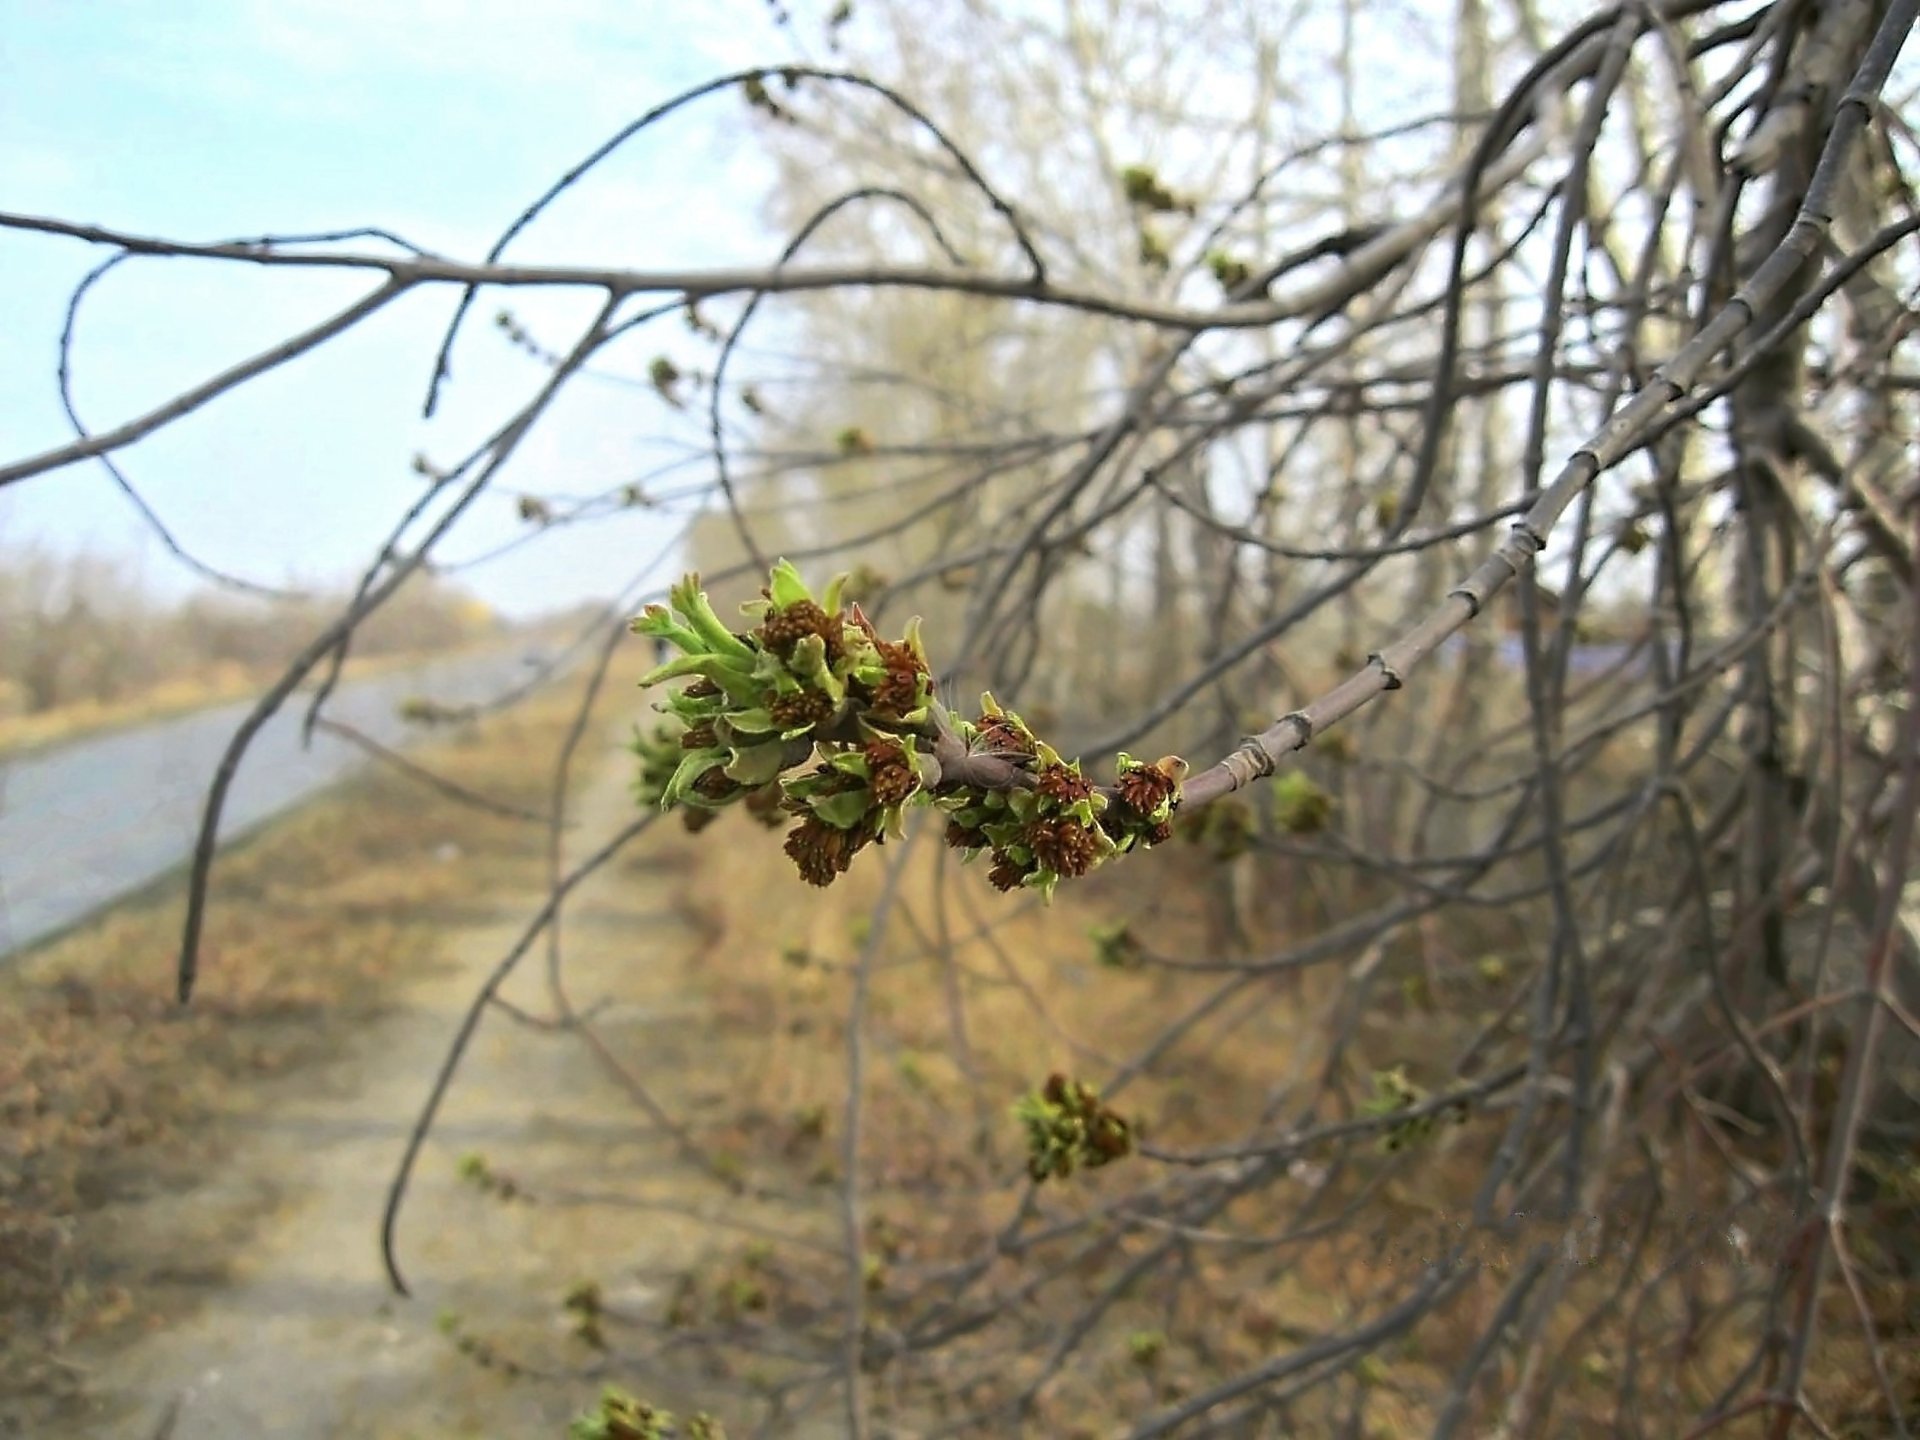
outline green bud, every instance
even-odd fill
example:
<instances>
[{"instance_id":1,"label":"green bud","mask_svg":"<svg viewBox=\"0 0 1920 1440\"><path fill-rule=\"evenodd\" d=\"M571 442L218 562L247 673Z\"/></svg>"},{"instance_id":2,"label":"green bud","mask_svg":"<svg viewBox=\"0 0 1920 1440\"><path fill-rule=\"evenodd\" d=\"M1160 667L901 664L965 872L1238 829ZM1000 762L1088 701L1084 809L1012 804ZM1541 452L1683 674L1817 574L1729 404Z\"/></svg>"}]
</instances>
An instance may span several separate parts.
<instances>
[{"instance_id":1,"label":"green bud","mask_svg":"<svg viewBox=\"0 0 1920 1440\"><path fill-rule=\"evenodd\" d=\"M814 597L797 570L790 562L782 558L775 564L770 573L769 590L774 608L783 610L803 601L811 601ZM836 607L830 605L821 607L831 615Z\"/></svg>"},{"instance_id":2,"label":"green bud","mask_svg":"<svg viewBox=\"0 0 1920 1440\"><path fill-rule=\"evenodd\" d=\"M689 675L700 675L720 686L735 701L751 705L759 700L759 689L753 682L751 674L741 668L735 660L711 653L684 655L648 673L640 681L641 687L650 687L671 679Z\"/></svg>"},{"instance_id":3,"label":"green bud","mask_svg":"<svg viewBox=\"0 0 1920 1440\"><path fill-rule=\"evenodd\" d=\"M693 630L677 622L666 608L657 604L649 604L640 616L635 618L628 624L631 632L669 640L686 654L705 653L707 647Z\"/></svg>"},{"instance_id":4,"label":"green bud","mask_svg":"<svg viewBox=\"0 0 1920 1440\"><path fill-rule=\"evenodd\" d=\"M795 644L788 665L793 674L804 682L825 693L838 705L845 697L845 687L827 663L825 641L818 635L807 635Z\"/></svg>"},{"instance_id":5,"label":"green bud","mask_svg":"<svg viewBox=\"0 0 1920 1440\"><path fill-rule=\"evenodd\" d=\"M1274 780L1272 790L1274 818L1282 828L1293 834L1309 834L1325 830L1334 809L1334 799L1301 770L1290 770Z\"/></svg>"},{"instance_id":6,"label":"green bud","mask_svg":"<svg viewBox=\"0 0 1920 1440\"><path fill-rule=\"evenodd\" d=\"M669 597L673 607L700 637L712 653L742 659L753 655L753 649L725 625L714 611L704 591L699 588L698 574L689 574L670 590Z\"/></svg>"},{"instance_id":7,"label":"green bud","mask_svg":"<svg viewBox=\"0 0 1920 1440\"><path fill-rule=\"evenodd\" d=\"M664 789L661 801L662 808L671 808L689 796L693 784L704 774L723 765L728 758L725 752L709 750L687 752Z\"/></svg>"},{"instance_id":8,"label":"green bud","mask_svg":"<svg viewBox=\"0 0 1920 1440\"><path fill-rule=\"evenodd\" d=\"M839 617L843 603L843 595L849 579L849 575L843 572L834 576L830 581L821 602L821 608L830 617Z\"/></svg>"}]
</instances>

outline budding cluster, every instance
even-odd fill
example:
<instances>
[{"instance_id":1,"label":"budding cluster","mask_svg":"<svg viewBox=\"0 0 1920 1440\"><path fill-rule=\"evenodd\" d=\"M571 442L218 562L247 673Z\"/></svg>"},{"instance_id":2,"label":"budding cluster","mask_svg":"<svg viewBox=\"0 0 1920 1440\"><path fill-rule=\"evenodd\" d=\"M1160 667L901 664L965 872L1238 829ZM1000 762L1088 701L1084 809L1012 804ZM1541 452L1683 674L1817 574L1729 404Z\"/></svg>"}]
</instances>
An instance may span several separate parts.
<instances>
[{"instance_id":1,"label":"budding cluster","mask_svg":"<svg viewBox=\"0 0 1920 1440\"><path fill-rule=\"evenodd\" d=\"M645 1403L616 1387L605 1388L597 1408L574 1419L568 1430L570 1440L725 1440L724 1431L718 1422L703 1412L681 1420L671 1412Z\"/></svg>"},{"instance_id":2,"label":"budding cluster","mask_svg":"<svg viewBox=\"0 0 1920 1440\"><path fill-rule=\"evenodd\" d=\"M1098 1168L1132 1153L1135 1128L1123 1117L1100 1102L1097 1090L1085 1083L1055 1072L1040 1090L1026 1095L1015 1105L1015 1114L1026 1129L1029 1174L1037 1183L1051 1177L1068 1178L1076 1167Z\"/></svg>"},{"instance_id":3,"label":"budding cluster","mask_svg":"<svg viewBox=\"0 0 1920 1440\"><path fill-rule=\"evenodd\" d=\"M691 575L632 623L635 631L670 643L683 653L643 678L642 685L688 680L661 703L668 723L634 739L642 770L634 788L641 803L683 808L693 829L736 801L769 825L794 821L784 847L806 881L823 887L845 872L861 849L900 832L908 804L936 803L948 817L947 841L968 856L990 853L989 880L1002 890L1035 889L1048 897L1060 879L1082 876L1113 855L1166 840L1187 766L1173 756L1150 765L1120 755L1116 784L1104 792L987 694L974 721L959 720L934 701L916 619L896 641L882 636L857 604L842 604L848 577L840 577L816 600L789 563L776 564L760 599L743 607L752 623L738 632L722 622ZM940 763L958 741L974 764Z\"/></svg>"},{"instance_id":4,"label":"budding cluster","mask_svg":"<svg viewBox=\"0 0 1920 1440\"><path fill-rule=\"evenodd\" d=\"M669 591L669 606L651 605L631 628L675 645L683 654L642 678L643 686L691 676L662 706L680 726L671 770L658 742L642 752L643 772L636 791L643 802L710 813L739 801L769 825L798 818L785 847L807 881L823 886L838 876L863 846L899 830L902 807L924 784L913 730L928 719L929 677L914 621L900 641L884 640L857 606L841 606L842 576L817 600L788 562L775 565L761 599L743 607L755 625L736 632L719 618L693 575ZM797 773L818 755L813 771Z\"/></svg>"},{"instance_id":5,"label":"budding cluster","mask_svg":"<svg viewBox=\"0 0 1920 1440\"><path fill-rule=\"evenodd\" d=\"M1032 783L1004 789L985 789L963 785L945 786L935 802L950 815L946 840L970 859L986 850L993 856L987 878L999 889L1034 888L1049 896L1060 878L1082 876L1118 849L1099 819L1109 802L1081 773L1078 762L1065 762L1051 747L1038 740L1017 714L1002 709L986 694L978 720L955 724L970 753L993 756L1019 765Z\"/></svg>"},{"instance_id":6,"label":"budding cluster","mask_svg":"<svg viewBox=\"0 0 1920 1440\"><path fill-rule=\"evenodd\" d=\"M627 748L638 757L639 765L631 790L642 807L660 807L688 752L700 750L714 743L714 730L708 721L689 726L675 716L665 716L649 730L636 726ZM683 822L690 833L697 833L715 818L715 809L690 804L682 809ZM694 782L703 799L711 800L722 784L733 785L723 774L715 772ZM750 808L758 792L747 795Z\"/></svg>"},{"instance_id":7,"label":"budding cluster","mask_svg":"<svg viewBox=\"0 0 1920 1440\"><path fill-rule=\"evenodd\" d=\"M1430 1098L1423 1088L1409 1080L1403 1067L1397 1066L1389 1070L1373 1072L1372 1079L1373 1094L1361 1103L1360 1110L1364 1116L1393 1120L1378 1142L1382 1152L1393 1153L1431 1138L1437 1130L1442 1116L1459 1125L1469 1119L1466 1102L1456 1100L1440 1110L1427 1110L1422 1113L1409 1113L1426 1104Z\"/></svg>"},{"instance_id":8,"label":"budding cluster","mask_svg":"<svg viewBox=\"0 0 1920 1440\"><path fill-rule=\"evenodd\" d=\"M1188 768L1185 761L1176 756L1165 757L1151 764L1140 762L1123 752L1117 758L1113 800L1101 817L1102 825L1120 852L1166 842L1172 835L1171 817L1178 800L1179 788Z\"/></svg>"}]
</instances>

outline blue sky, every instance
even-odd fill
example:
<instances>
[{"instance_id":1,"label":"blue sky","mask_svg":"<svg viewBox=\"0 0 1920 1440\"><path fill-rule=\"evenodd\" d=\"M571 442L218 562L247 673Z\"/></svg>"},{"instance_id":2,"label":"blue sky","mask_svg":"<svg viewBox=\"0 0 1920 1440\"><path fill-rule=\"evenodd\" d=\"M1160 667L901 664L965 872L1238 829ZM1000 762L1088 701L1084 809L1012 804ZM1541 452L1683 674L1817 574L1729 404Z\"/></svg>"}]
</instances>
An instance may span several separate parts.
<instances>
[{"instance_id":1,"label":"blue sky","mask_svg":"<svg viewBox=\"0 0 1920 1440\"><path fill-rule=\"evenodd\" d=\"M762 0L241 0L0 0L0 208L197 241L379 224L437 252L478 260L506 222L565 169L629 119L676 90L730 68L791 57ZM327 584L353 571L422 482L409 468L416 451L449 462L539 383L540 365L506 346L490 323L501 297L483 297L455 363L455 383L439 419L422 424L418 413L436 342L456 295L417 293L340 340L122 453L125 469L187 546L210 562L270 584ZM366 278L262 272L204 262L145 260L125 264L97 289L81 319L74 377L81 415L97 429L116 423L342 305L369 286ZM742 101L723 94L631 147L521 239L513 258L653 267L762 261L777 249L758 218L767 178ZM15 458L70 439L54 386L55 347L69 291L107 252L72 240L0 232L0 456ZM656 463L691 432L645 389L587 380L525 447L508 484L575 493L615 485ZM117 555L154 588L177 593L189 577L150 540L102 471L82 465L0 490L0 550L28 544ZM667 532L662 519L641 515L544 539L465 577L475 591L512 614L568 603L615 589ZM513 308L552 346L596 305L586 294L512 297ZM446 556L476 555L523 530L505 494L448 541ZM608 368L640 376L653 353L702 358L676 319L608 359Z\"/></svg>"}]
</instances>

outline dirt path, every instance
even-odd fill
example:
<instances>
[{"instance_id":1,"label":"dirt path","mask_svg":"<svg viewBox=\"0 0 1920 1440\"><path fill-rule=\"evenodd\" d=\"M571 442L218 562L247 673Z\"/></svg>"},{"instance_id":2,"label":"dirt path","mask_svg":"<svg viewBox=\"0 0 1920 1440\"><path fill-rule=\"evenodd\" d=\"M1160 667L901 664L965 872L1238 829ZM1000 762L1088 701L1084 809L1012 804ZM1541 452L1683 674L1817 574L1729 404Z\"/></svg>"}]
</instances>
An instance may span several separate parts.
<instances>
[{"instance_id":1,"label":"dirt path","mask_svg":"<svg viewBox=\"0 0 1920 1440\"><path fill-rule=\"evenodd\" d=\"M571 1334L562 1296L580 1278L598 1280L610 1308L656 1314L668 1277L710 1241L714 1215L743 1218L740 1205L690 1169L574 1038L530 1029L497 1014L483 1027L423 1157L400 1229L400 1252L415 1298L398 1302L388 1292L375 1244L384 1191L428 1084L470 996L532 911L532 893L498 897L493 919L447 938L449 964L404 984L392 1014L348 1040L335 1059L234 1096L235 1145L217 1171L194 1189L114 1207L94 1243L159 1295L165 1324L133 1342L81 1353L90 1413L76 1435L151 1440L172 1408L178 1440L353 1437L563 1436L567 1417L596 1394L595 1352ZM684 983L699 940L674 903L679 877L653 862L616 862L583 887L567 912L567 974L575 1005L597 1004L600 1032L676 1105L715 1089L716 1058L701 1041L701 1008ZM613 764L589 790L569 853L581 854L631 816L625 765ZM460 1352L450 1330L565 1375L507 1378ZM694 1376L609 1375L665 1405L688 1405ZM505 993L529 1011L546 1012L543 956L533 954ZM460 1176L469 1155L537 1198L509 1201Z\"/></svg>"}]
</instances>

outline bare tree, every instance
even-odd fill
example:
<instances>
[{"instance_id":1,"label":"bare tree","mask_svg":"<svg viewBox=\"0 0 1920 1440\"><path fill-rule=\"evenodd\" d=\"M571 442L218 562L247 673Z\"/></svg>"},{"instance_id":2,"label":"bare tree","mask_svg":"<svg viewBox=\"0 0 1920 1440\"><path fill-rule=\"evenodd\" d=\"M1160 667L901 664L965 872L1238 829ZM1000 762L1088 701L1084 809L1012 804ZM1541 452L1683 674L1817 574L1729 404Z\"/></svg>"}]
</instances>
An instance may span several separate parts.
<instances>
[{"instance_id":1,"label":"bare tree","mask_svg":"<svg viewBox=\"0 0 1920 1440\"><path fill-rule=\"evenodd\" d=\"M582 287L605 305L550 357L542 387L396 524L359 590L242 728L210 801L179 973L187 998L224 787L257 725L418 574L570 382L642 327L683 315L715 338L710 373L652 372L666 399L706 407L714 477L681 493L708 588L769 597L755 622L721 623L691 585L622 590L590 638L604 665L628 618L689 653L642 783L701 816L742 803L792 819L787 848L816 884L870 865L888 878L851 971L836 1302L784 1316L792 1372L765 1425L832 1398L851 1433L1005 1433L1027 1422L1104 1433L1102 1356L1127 1334L1141 1369L1183 1346L1183 1378L1125 1402L1130 1435L1908 1433L1920 1399L1912 1324L1920 959L1909 902L1920 769L1912 375L1898 364L1915 280L1907 96L1886 94L1912 3L1619 6L1567 19L1530 4L1373 18L1356 6L1102 4L837 7L820 32L844 53L722 77L643 116L555 184L482 260L446 260L376 234L191 245L16 214L0 224L136 255L365 273L372 288L339 314L127 423L0 466L0 484L105 458L425 287L459 287L466 302L427 385L430 412L481 288ZM890 929L952 960L951 918L1013 904L943 863L934 914L901 881L945 836L1017 894L1106 873L1164 897L1197 883L1168 840L1184 829L1240 876L1211 948L1180 954L1109 935L1166 987L1149 1036L1093 1073L1031 1078L1027 1164L979 1162L1006 1208L881 1295L871 1286L869 985ZM516 264L512 242L543 206L668 112L745 100L787 169L776 210L793 242L759 270L684 272ZM1221 1096L1185 1136L1141 1138L1127 1097L1231 1030L1309 1014L1254 1095ZM580 882L654 823L652 809L554 885L469 1015L419 1121L386 1223L473 1029ZM951 966L951 1042L977 1118L1008 1099L968 1065L967 976ZM1226 1334L1248 1295L1334 1297ZM770 563L781 554L810 574L853 568L860 609ZM614 489L548 521L585 522L622 498ZM1067 1171L1127 1162L1086 1194ZM1033 724L963 700L984 688ZM1194 763L1115 766L1121 749Z\"/></svg>"}]
</instances>

